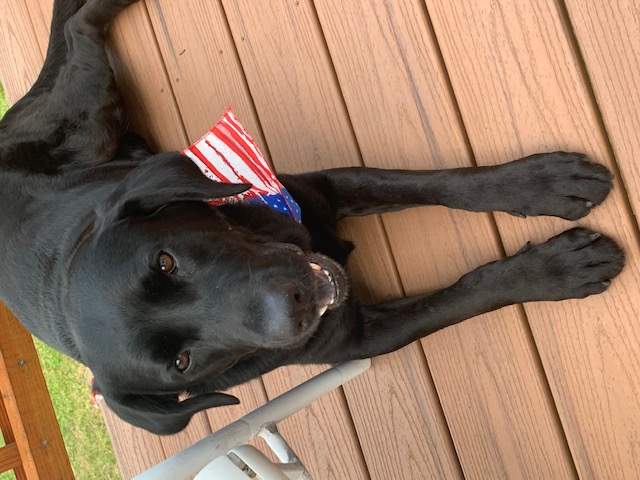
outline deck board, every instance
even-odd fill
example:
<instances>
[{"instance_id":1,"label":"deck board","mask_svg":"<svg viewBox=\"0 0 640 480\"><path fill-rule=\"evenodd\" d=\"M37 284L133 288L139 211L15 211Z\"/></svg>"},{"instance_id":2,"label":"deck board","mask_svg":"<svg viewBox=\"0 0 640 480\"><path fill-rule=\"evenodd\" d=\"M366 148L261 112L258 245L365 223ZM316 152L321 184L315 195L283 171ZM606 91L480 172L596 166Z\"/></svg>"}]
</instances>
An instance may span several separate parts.
<instances>
[{"instance_id":1,"label":"deck board","mask_svg":"<svg viewBox=\"0 0 640 480\"><path fill-rule=\"evenodd\" d=\"M11 106L22 97L29 89L37 77L44 60L43 56L39 48L38 43L25 2L21 0L16 0L2 4L2 15L0 15L0 41L3 47L0 51L0 65L2 65L2 83L7 100Z\"/></svg>"},{"instance_id":2,"label":"deck board","mask_svg":"<svg viewBox=\"0 0 640 480\"><path fill-rule=\"evenodd\" d=\"M621 171L626 188L626 193L630 198L636 217L640 214L640 164L637 160L640 156L640 139L637 134L640 129L640 90L629 86L640 84L640 6L636 1L620 0L612 4L603 0L584 2L569 0L566 2L570 21L575 30L580 51L585 61L593 91L618 165Z\"/></svg>"},{"instance_id":3,"label":"deck board","mask_svg":"<svg viewBox=\"0 0 640 480\"><path fill-rule=\"evenodd\" d=\"M587 84L566 29L563 13L554 2L449 2L427 0L428 6L474 153L480 164L497 163L519 155L554 149L579 150L606 164L612 163ZM629 255L626 269L606 294L579 301L527 304L525 308L578 473L584 478L632 478L637 469L637 457L633 454L640 418L635 393L639 387L638 350L639 327L633 310L638 301L638 261L636 255ZM610 234L632 252L637 243L631 217L617 183L616 187L605 203L580 223ZM521 220L498 214L497 223L508 252L515 252L527 238L538 242L575 224L559 220L539 219Z\"/></svg>"},{"instance_id":4,"label":"deck board","mask_svg":"<svg viewBox=\"0 0 640 480\"><path fill-rule=\"evenodd\" d=\"M34 1L26 1L25 3L31 22L32 29L43 60L46 54L48 43L48 37L50 30L50 23L53 6L53 0L36 0Z\"/></svg>"},{"instance_id":5,"label":"deck board","mask_svg":"<svg viewBox=\"0 0 640 480\"><path fill-rule=\"evenodd\" d=\"M273 0L258 3L250 0L146 0L125 12L110 33L115 69L135 126L161 149L179 149L202 135L230 104L277 170L290 172L349 165L407 168L440 168L504 162L533 152L559 149L582 150L623 174L607 202L581 223L609 234L625 245L629 258L626 270L605 295L577 301L509 307L439 333L395 353L375 359L371 370L281 425L284 433L317 478L630 478L639 470L640 325L636 322L640 295L639 239L633 210L639 212L638 125L640 66L640 11L631 0L585 2L545 0L540 2L416 0L399 1ZM340 231L359 245L349 267L363 300L375 301L446 286L473 267L517 251L526 240L541 241L575 224L566 221L454 212L439 207L346 221ZM124 424L105 408L105 414L124 479L129 478L308 377L320 368L286 368L231 390L243 404L201 413L181 435L161 438ZM45 51L51 0L5 0L0 7L0 76L11 104L21 97L35 79Z\"/></svg>"},{"instance_id":6,"label":"deck board","mask_svg":"<svg viewBox=\"0 0 640 480\"><path fill-rule=\"evenodd\" d=\"M349 117L341 107L340 94L310 2L271 2L269 19L263 18L262 9L253 2L225 2L225 6L234 5L227 10L235 37L243 63L266 134L274 139L268 143L277 168L296 171L360 164L361 159L352 135ZM426 384L424 361L418 349L401 358L395 355L385 369L377 370L381 381L375 385L361 383L344 387L347 395L356 411L363 399L380 397L379 401L369 403L368 407L382 423L416 425L442 433L441 425L427 425L428 421L443 420L430 412L440 410L436 398L430 397L431 405L428 410L412 399L408 399L402 407L389 408L389 399L405 388L399 381ZM455 472L455 456L446 450L450 442L442 442L436 454L429 452L423 439L415 431L395 429L372 435L369 420L363 423L361 416L355 415L356 425L372 478L386 478L390 460L381 439L387 437L394 444L402 446L402 452L392 452L396 459L395 465L402 465L408 476L439 470L437 465L449 463L446 471L450 475ZM384 235L373 219L364 219L353 227L363 228L358 238L377 233L379 247L369 253L374 257L389 255ZM368 275L379 283L396 273L390 269L383 272L370 271ZM405 378L396 378L395 373L402 370L404 362ZM398 456L412 460L397 463ZM413 381L407 371L418 376ZM401 293L397 289L392 296L397 296ZM309 63L308 58L318 59ZM370 261L363 256L365 264ZM379 390L386 383L385 390Z\"/></svg>"},{"instance_id":7,"label":"deck board","mask_svg":"<svg viewBox=\"0 0 640 480\"><path fill-rule=\"evenodd\" d=\"M422 3L417 1L392 4L357 2L342 7L342 15L334 15L340 1L320 0L316 5L366 166L405 168L447 168L468 166L472 163ZM554 412L547 401L544 380L538 370L528 332L517 309L511 307L441 333L424 342L427 357L464 473L469 476L570 478L571 462L560 439ZM501 256L491 218L486 215L458 212L442 208L426 208L382 216L406 293L419 293L444 287L471 269ZM482 455L477 455L476 441L484 437ZM501 391L509 385L510 395L502 402Z\"/></svg>"},{"instance_id":8,"label":"deck board","mask_svg":"<svg viewBox=\"0 0 640 480\"><path fill-rule=\"evenodd\" d=\"M171 150L182 149L188 141L186 132L166 70L165 66L149 16L145 2L141 2L130 7L119 16L110 31L110 43L116 80L122 92L132 125L155 147L162 150Z\"/></svg>"},{"instance_id":9,"label":"deck board","mask_svg":"<svg viewBox=\"0 0 640 480\"><path fill-rule=\"evenodd\" d=\"M372 368L344 387L351 407L351 413L372 478L441 478L454 479L462 477L462 473L425 357L418 341L397 352L374 359ZM344 224L341 234L358 245L350 260L350 273L354 279L354 290L363 302L371 303L401 297L403 289L391 256L379 254L387 247L382 242L387 239L380 236L363 235L361 229L367 229L366 217L352 219Z\"/></svg>"},{"instance_id":10,"label":"deck board","mask_svg":"<svg viewBox=\"0 0 640 480\"><path fill-rule=\"evenodd\" d=\"M164 460L167 456L160 437L151 434L141 429L131 426L120 419L103 404L102 409L110 436L120 471L123 479L129 479Z\"/></svg>"},{"instance_id":11,"label":"deck board","mask_svg":"<svg viewBox=\"0 0 640 480\"><path fill-rule=\"evenodd\" d=\"M112 48L116 78L124 93L125 101L132 123L157 148L174 150L187 143L187 137L171 86L166 73L162 56L155 39L155 33L144 2L130 8L119 17L110 32L110 44ZM127 452L117 456L124 478L130 478L166 457L177 452L212 431L205 412L196 415L187 430L171 437L160 437L126 425L103 406L116 452ZM142 455L139 461L134 456L140 451ZM120 434L121 429L127 433Z\"/></svg>"},{"instance_id":12,"label":"deck board","mask_svg":"<svg viewBox=\"0 0 640 480\"><path fill-rule=\"evenodd\" d=\"M235 113L242 117L246 127L255 133L254 138L259 147L266 151L259 124L256 120L251 100L247 90L230 35L219 2L190 1L187 9L183 8L184 4L162 0L148 4L148 10L167 73L186 132L188 141L195 141L205 132L229 106L233 104ZM245 385L232 389L228 392L241 399L241 405L228 408L210 410L207 414L212 430L216 430L254 409L266 401L263 382L259 379ZM185 142L172 146L178 150L185 146ZM224 70L224 76L213 73Z\"/></svg>"},{"instance_id":13,"label":"deck board","mask_svg":"<svg viewBox=\"0 0 640 480\"><path fill-rule=\"evenodd\" d=\"M229 43L231 38L221 26L225 20L219 5L215 3L197 3L198 19L178 14L183 7L171 2L155 4L152 14L155 19L154 24L164 37L161 42L173 85L180 89L184 81L176 82L175 78L180 78L180 68L189 68L190 61L181 57L194 54L199 60L207 58L206 62L196 61L198 67L188 80L201 88L200 97L194 97L192 89L189 95L177 100L185 122L201 124L214 122L211 112L222 112L228 104L250 106L251 99L242 82L230 80L241 78L241 71ZM339 424L345 427L338 432L334 431L326 440L312 447L308 439L296 442L295 434L289 440L302 451L313 448L317 458L316 469L324 469L328 472L339 472L341 477L366 478L362 463L344 462L342 457L331 455L331 450L346 449L349 457L358 458L359 450L354 433L347 428L351 422L338 392L317 403L318 411L296 417L282 425L283 431L310 432L308 424L314 424L314 419L329 416L340 419ZM310 369L298 369L295 380L279 371L271 374L266 390L267 394L272 398L293 382L298 383L310 376ZM187 31L199 38L200 52L179 47ZM235 111L251 129L253 112L247 108ZM221 79L221 84L210 83L209 78L215 78L220 71L229 72L229 77ZM202 99L206 99L208 109L202 110ZM321 425L315 425L318 437L322 431ZM202 132L194 131L193 138L197 138ZM219 26L212 30L211 24Z\"/></svg>"},{"instance_id":14,"label":"deck board","mask_svg":"<svg viewBox=\"0 0 640 480\"><path fill-rule=\"evenodd\" d=\"M308 2L299 3L271 2L269 6L272 14L264 18L264 5L259 6L254 2L234 2L223 4L274 165L277 171L295 172L331 166L343 165L342 161L357 162L357 153L344 113L336 103L325 99L338 99L338 93L326 56L316 41L318 32L311 16ZM308 467L317 471L320 478L369 478L342 391L336 391L324 398L307 411L298 415L302 428L294 428L291 421L283 422L282 428L295 447L303 450L314 449L317 457ZM281 371L265 376L265 384L269 398L279 394L322 370L317 367L297 367L289 369L286 376ZM318 58L318 62L304 64L300 60L311 56ZM317 422L323 418L331 418L333 423ZM281 80L286 70L286 86ZM312 436L318 436L314 443Z\"/></svg>"}]
</instances>

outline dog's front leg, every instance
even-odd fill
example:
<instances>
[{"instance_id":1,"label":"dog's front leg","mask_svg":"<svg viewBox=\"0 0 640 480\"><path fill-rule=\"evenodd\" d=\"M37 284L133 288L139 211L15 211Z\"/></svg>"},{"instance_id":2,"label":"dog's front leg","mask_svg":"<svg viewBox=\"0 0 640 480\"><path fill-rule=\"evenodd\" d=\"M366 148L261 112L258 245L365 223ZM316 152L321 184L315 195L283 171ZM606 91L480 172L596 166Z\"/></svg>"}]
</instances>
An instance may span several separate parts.
<instances>
[{"instance_id":1,"label":"dog's front leg","mask_svg":"<svg viewBox=\"0 0 640 480\"><path fill-rule=\"evenodd\" d=\"M531 246L527 244L518 254L480 267L465 275L455 285L433 293L414 296L370 306L361 306L351 325L333 329L331 333L331 348L320 353L322 362L333 363L352 359L371 357L394 351L418 339L472 317L515 303L535 301L554 301L572 298L580 298L602 292L608 288L611 279L621 271L624 261L624 254L614 241L590 230L578 228L563 233L542 244Z\"/></svg>"},{"instance_id":2,"label":"dog's front leg","mask_svg":"<svg viewBox=\"0 0 640 480\"><path fill-rule=\"evenodd\" d=\"M9 168L43 173L56 173L69 166L83 166L100 164L113 158L119 148L126 124L124 112L105 48L105 37L108 28L118 13L137 0L56 0L50 42L43 70L32 90L7 113L0 132L0 163ZM141 143L137 137L134 142Z\"/></svg>"},{"instance_id":3,"label":"dog's front leg","mask_svg":"<svg viewBox=\"0 0 640 480\"><path fill-rule=\"evenodd\" d=\"M497 166L440 170L391 170L367 168L339 168L298 176L313 188L322 191L334 207L337 217L383 213L419 205L440 205L471 211L504 211L518 216L541 215L551 215L574 220L587 215L591 209L605 199L611 188L612 175L604 166L590 162L583 154L556 152L548 154L538 154Z\"/></svg>"}]
</instances>

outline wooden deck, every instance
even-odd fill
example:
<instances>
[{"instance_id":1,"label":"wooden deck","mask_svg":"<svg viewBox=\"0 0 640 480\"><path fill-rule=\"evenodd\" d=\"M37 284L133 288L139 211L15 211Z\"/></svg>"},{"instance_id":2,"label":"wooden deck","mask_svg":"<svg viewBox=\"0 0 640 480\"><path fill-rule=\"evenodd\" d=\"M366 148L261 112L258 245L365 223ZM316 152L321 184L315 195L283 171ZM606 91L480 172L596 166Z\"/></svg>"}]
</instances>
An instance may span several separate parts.
<instances>
[{"instance_id":1,"label":"wooden deck","mask_svg":"<svg viewBox=\"0 0 640 480\"><path fill-rule=\"evenodd\" d=\"M640 473L640 282L638 217L640 200L640 6L631 0L368 0L148 0L126 11L112 31L115 66L138 126L162 149L180 149L203 134L230 104L280 173L349 165L413 168L439 168L500 163L535 152L560 149L584 151L618 173L614 191L606 202L581 223L611 235L624 245L629 256L626 270L606 294L584 300L512 306L453 327L375 361L372 370L283 424L281 429L317 479L388 479L435 478L637 479ZM401 213L346 221L341 231L359 245L350 265L359 290L366 300L381 300L443 287L478 265L518 250L527 240L542 241L574 224L554 219L519 219L503 214L474 214L437 208L423 208ZM105 412L124 478L133 476L315 373L319 368L286 368L234 390L242 405L201 413L184 433L170 437L155 437L127 426ZM51 0L1 0L0 5L0 76L11 101L20 97L35 78L45 50Z\"/></svg>"}]
</instances>

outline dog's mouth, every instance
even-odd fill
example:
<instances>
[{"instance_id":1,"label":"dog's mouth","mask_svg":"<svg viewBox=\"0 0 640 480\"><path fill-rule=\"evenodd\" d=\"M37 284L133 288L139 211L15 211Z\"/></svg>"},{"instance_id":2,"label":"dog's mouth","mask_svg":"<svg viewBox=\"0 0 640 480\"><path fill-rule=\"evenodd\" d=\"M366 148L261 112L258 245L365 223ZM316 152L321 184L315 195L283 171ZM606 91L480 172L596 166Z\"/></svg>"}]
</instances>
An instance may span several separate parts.
<instances>
[{"instance_id":1,"label":"dog's mouth","mask_svg":"<svg viewBox=\"0 0 640 480\"><path fill-rule=\"evenodd\" d=\"M326 256L316 253L312 253L307 256L313 277L313 287L316 311L319 316L324 315L327 310L334 309L340 306L346 298L348 293L348 284L345 271L338 263Z\"/></svg>"},{"instance_id":2,"label":"dog's mouth","mask_svg":"<svg viewBox=\"0 0 640 480\"><path fill-rule=\"evenodd\" d=\"M318 317L322 316L329 310L335 309L342 305L348 296L349 290L349 284L346 272L342 266L334 260L320 253L305 253L299 246L289 243L271 243L270 246L275 248L289 250L304 258L309 264L314 303L313 301L313 306Z\"/></svg>"}]
</instances>

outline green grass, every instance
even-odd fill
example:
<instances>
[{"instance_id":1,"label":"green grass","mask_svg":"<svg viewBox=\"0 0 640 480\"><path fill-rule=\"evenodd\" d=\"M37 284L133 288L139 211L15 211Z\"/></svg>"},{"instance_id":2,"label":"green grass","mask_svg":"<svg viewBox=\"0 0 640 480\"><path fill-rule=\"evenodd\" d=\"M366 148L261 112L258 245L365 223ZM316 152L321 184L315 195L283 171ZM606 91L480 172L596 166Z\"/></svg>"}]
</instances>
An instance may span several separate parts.
<instances>
[{"instance_id":1,"label":"green grass","mask_svg":"<svg viewBox=\"0 0 640 480\"><path fill-rule=\"evenodd\" d=\"M118 479L119 475L115 458L100 409L91 406L90 385L91 374L86 368L35 339L36 347L66 447L75 473L78 480Z\"/></svg>"},{"instance_id":2,"label":"green grass","mask_svg":"<svg viewBox=\"0 0 640 480\"><path fill-rule=\"evenodd\" d=\"M100 409L93 407L90 400L90 373L81 365L35 339L36 347L63 437L77 480L110 480L120 478L115 458ZM0 119L8 109L7 103L1 84L0 87ZM11 472L0 473L0 480L13 480L16 476Z\"/></svg>"},{"instance_id":3,"label":"green grass","mask_svg":"<svg viewBox=\"0 0 640 480\"><path fill-rule=\"evenodd\" d=\"M0 118L2 118L8 109L8 104L4 94L4 91L1 84L0 87Z\"/></svg>"}]
</instances>

